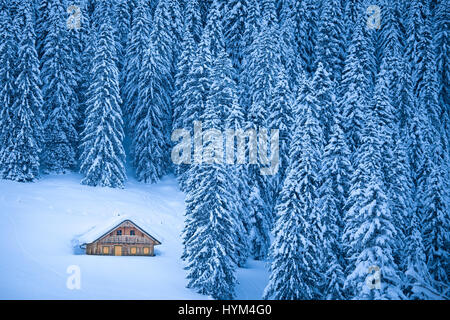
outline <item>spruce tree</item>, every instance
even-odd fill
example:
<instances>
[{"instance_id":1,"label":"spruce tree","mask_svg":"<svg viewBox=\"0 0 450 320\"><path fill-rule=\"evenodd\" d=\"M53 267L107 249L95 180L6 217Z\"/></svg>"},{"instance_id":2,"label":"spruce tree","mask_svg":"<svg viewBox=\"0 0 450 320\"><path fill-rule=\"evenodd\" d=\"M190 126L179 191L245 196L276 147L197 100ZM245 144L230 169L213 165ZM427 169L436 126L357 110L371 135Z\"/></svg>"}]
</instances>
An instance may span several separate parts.
<instances>
[{"instance_id":1,"label":"spruce tree","mask_svg":"<svg viewBox=\"0 0 450 320\"><path fill-rule=\"evenodd\" d=\"M13 14L13 23L17 26L23 26L20 32L16 30L19 39L17 58L17 74L13 85L16 91L10 106L6 106L10 119L8 125L9 136L2 138L5 143L0 154L1 171L0 178L23 182L34 181L39 175L40 161L39 157L42 144L42 96L40 88L40 76L38 56L35 47L35 36L31 0L20 3L12 3L11 13L15 11L17 15ZM7 93L2 90L3 94Z\"/></svg>"},{"instance_id":2,"label":"spruce tree","mask_svg":"<svg viewBox=\"0 0 450 320\"><path fill-rule=\"evenodd\" d=\"M95 38L94 53L91 71L91 82L89 88L85 124L82 136L81 151L81 165L80 170L84 177L81 183L92 186L123 187L125 179L125 170L124 165L125 155L122 143L123 139L123 124L120 106L121 101L119 92L118 73L116 62L116 49L114 45L114 34L109 13L111 9L107 0L101 0L97 4L94 14L94 18L98 25L95 31Z\"/></svg>"},{"instance_id":3,"label":"spruce tree","mask_svg":"<svg viewBox=\"0 0 450 320\"><path fill-rule=\"evenodd\" d=\"M296 1L292 0L285 0L283 1L278 1L280 6L279 11L280 39L282 41L281 50L281 58L286 71L288 74L288 79L291 90L296 90L296 84L297 76L299 72L298 53L299 49L296 37L297 24L296 9Z\"/></svg>"},{"instance_id":4,"label":"spruce tree","mask_svg":"<svg viewBox=\"0 0 450 320\"><path fill-rule=\"evenodd\" d=\"M184 21L184 25L182 46L183 50L177 64L177 72L175 78L175 93L174 97L173 128L183 128L183 121L182 114L187 107L185 99L186 95L186 91L189 87L184 84L188 81L188 76L192 63L194 59L198 44L200 40L201 33L199 32L200 26L200 20L197 0L190 0L187 4L186 13Z\"/></svg>"},{"instance_id":5,"label":"spruce tree","mask_svg":"<svg viewBox=\"0 0 450 320\"><path fill-rule=\"evenodd\" d=\"M127 0L119 0L114 5L115 18L117 22L115 36L116 50L118 58L118 68L120 74L122 71L128 40L129 34L131 30L131 13L129 9L129 5Z\"/></svg>"},{"instance_id":6,"label":"spruce tree","mask_svg":"<svg viewBox=\"0 0 450 320\"><path fill-rule=\"evenodd\" d=\"M160 68L163 58L157 55L158 50L152 45L144 56L140 75L138 91L139 93L137 106L133 113L132 122L136 124L133 136L133 153L137 179L147 183L156 183L166 173L167 167L167 148L165 132L165 111L170 102L170 97L166 96L167 81L162 77L166 70Z\"/></svg>"},{"instance_id":7,"label":"spruce tree","mask_svg":"<svg viewBox=\"0 0 450 320\"><path fill-rule=\"evenodd\" d=\"M247 0L233 0L226 2L225 6L224 23L225 38L227 46L227 50L237 74L241 73L244 46L244 36L248 11L249 1Z\"/></svg>"},{"instance_id":8,"label":"spruce tree","mask_svg":"<svg viewBox=\"0 0 450 320\"><path fill-rule=\"evenodd\" d=\"M321 218L317 209L318 189L320 184L319 177L323 139L319 121L318 102L314 94L313 83L306 82L304 94L299 95L297 102L301 115L297 120L290 150L290 157L291 161L276 210L277 218L274 230L274 241L271 247L270 255L272 259L270 281L264 292L264 299L282 299L287 300L310 299L318 298L320 293L318 291L320 280L317 268L320 251L318 235L321 228Z\"/></svg>"},{"instance_id":9,"label":"spruce tree","mask_svg":"<svg viewBox=\"0 0 450 320\"><path fill-rule=\"evenodd\" d=\"M399 268L394 259L393 252L397 235L397 229L393 222L392 211L382 171L382 137L380 137L377 115L372 108L366 108L367 118L360 145L357 151L358 157L357 166L352 176L349 198L347 204L348 210L345 215L345 224L343 236L348 264L346 270L345 288L348 292L348 298L359 299L399 299L404 297L401 288L401 280L399 274ZM377 268L381 274L380 287L375 290L370 285L376 286L376 278L374 283L367 284L368 273L376 272Z\"/></svg>"},{"instance_id":10,"label":"spruce tree","mask_svg":"<svg viewBox=\"0 0 450 320\"><path fill-rule=\"evenodd\" d=\"M427 262L429 272L437 282L447 284L449 276L448 271L450 267L449 262L449 246L450 240L448 231L450 227L449 210L449 191L445 179L448 174L448 164L445 159L440 141L437 138L432 145L430 145L428 151L432 155L428 158L430 171L426 179L425 184L426 188L423 192L421 201L423 205L422 210L423 224L423 241Z\"/></svg>"},{"instance_id":11,"label":"spruce tree","mask_svg":"<svg viewBox=\"0 0 450 320\"><path fill-rule=\"evenodd\" d=\"M343 285L345 278L344 270L345 270L344 254L341 241L343 229L343 220L345 212L345 205L348 194L351 174L353 169L350 160L351 156L344 133L342 123L343 122L341 110L337 109L334 115L332 128L330 137L327 144L324 149L323 159L320 171L320 175L321 183L319 191L318 209L321 215L324 228L321 230L324 250L319 267L322 273L322 278L320 283L322 299L342 299L346 297ZM330 103L336 105L336 98L333 94Z\"/></svg>"},{"instance_id":12,"label":"spruce tree","mask_svg":"<svg viewBox=\"0 0 450 320\"><path fill-rule=\"evenodd\" d=\"M138 106L139 84L141 74L141 70L144 63L144 57L146 53L150 48L149 42L150 36L150 24L149 9L145 1L140 0L138 5L133 12L133 22L130 33L128 37L129 40L124 61L122 76L122 89L123 105L122 109L129 133L132 133L137 124L132 121L132 115Z\"/></svg>"},{"instance_id":13,"label":"spruce tree","mask_svg":"<svg viewBox=\"0 0 450 320\"><path fill-rule=\"evenodd\" d=\"M45 147L43 151L43 161L46 171L51 172L63 173L74 168L76 164L76 149L78 142L78 135L76 127L78 100L74 90L77 86L77 81L73 52L70 47L69 32L66 23L66 8L61 0L51 0L48 5L48 26L46 36L43 40L43 52L41 64L42 91L45 104L44 112L45 116L44 126L45 138Z\"/></svg>"},{"instance_id":14,"label":"spruce tree","mask_svg":"<svg viewBox=\"0 0 450 320\"><path fill-rule=\"evenodd\" d=\"M180 126L190 131L191 136L193 135L194 121L198 121L204 110L210 87L211 57L209 45L209 39L207 34L203 33L202 38L193 58L193 62L189 69L186 79L181 88L183 93L180 97L184 103L184 107L181 111L176 123L178 128ZM182 190L186 190L186 183L188 176L186 173L187 168L185 166L181 166L182 169L178 172L178 181Z\"/></svg>"},{"instance_id":15,"label":"spruce tree","mask_svg":"<svg viewBox=\"0 0 450 320\"><path fill-rule=\"evenodd\" d=\"M349 147L352 152L356 151L359 147L361 143L361 137L363 128L364 108L370 101L371 91L373 84L373 77L372 73L374 61L372 52L369 45L369 41L364 31L365 24L361 13L355 25L345 62L339 96L340 96L340 104L343 108L344 124L344 131L349 142Z\"/></svg>"},{"instance_id":16,"label":"spruce tree","mask_svg":"<svg viewBox=\"0 0 450 320\"><path fill-rule=\"evenodd\" d=\"M0 159L3 158L7 148L9 140L12 115L12 105L14 101L15 93L15 81L17 58L16 60L17 44L14 38L19 35L13 23L13 18L12 13L5 0L0 3L0 35L4 40L0 45L0 63L2 67L0 70L0 80L1 84L0 91ZM0 162L0 172L3 172L3 162Z\"/></svg>"},{"instance_id":17,"label":"spruce tree","mask_svg":"<svg viewBox=\"0 0 450 320\"><path fill-rule=\"evenodd\" d=\"M322 8L320 14L320 19L318 23L318 32L316 46L316 63L320 61L323 65L323 68L329 72L331 80L337 83L340 81L342 72L344 66L345 48L346 41L345 34L345 28L342 4L340 0L325 0L322 5Z\"/></svg>"},{"instance_id":18,"label":"spruce tree","mask_svg":"<svg viewBox=\"0 0 450 320\"><path fill-rule=\"evenodd\" d=\"M279 152L280 156L277 175L274 178L275 187L276 189L275 193L278 194L278 188L282 186L282 183L285 177L285 173L289 162L288 155L289 157L289 148L291 137L291 127L293 122L292 105L292 93L289 87L288 78L284 69L282 67L277 77L276 85L274 89L274 97L269 109L271 113L269 114L268 121L268 128L279 130Z\"/></svg>"},{"instance_id":19,"label":"spruce tree","mask_svg":"<svg viewBox=\"0 0 450 320\"><path fill-rule=\"evenodd\" d=\"M297 2L297 33L296 31L299 54L299 62L302 70L306 71L307 75L312 76L315 70L316 53L317 54L315 49L317 45L319 14L320 5L317 1L311 0L306 0Z\"/></svg>"}]
</instances>

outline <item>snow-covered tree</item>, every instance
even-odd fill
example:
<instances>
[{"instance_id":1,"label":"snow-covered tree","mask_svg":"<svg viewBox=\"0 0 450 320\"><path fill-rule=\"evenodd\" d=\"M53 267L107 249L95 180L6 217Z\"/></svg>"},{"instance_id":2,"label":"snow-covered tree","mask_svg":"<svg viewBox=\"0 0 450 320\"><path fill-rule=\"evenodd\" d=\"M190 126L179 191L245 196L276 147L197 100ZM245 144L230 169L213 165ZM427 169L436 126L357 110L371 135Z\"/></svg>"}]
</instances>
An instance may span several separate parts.
<instances>
[{"instance_id":1,"label":"snow-covered tree","mask_svg":"<svg viewBox=\"0 0 450 320\"><path fill-rule=\"evenodd\" d=\"M292 0L286 0L282 1L279 1L279 10L280 40L282 41L281 50L281 58L286 71L288 74L288 79L291 90L296 90L296 85L297 75L300 71L299 68L300 66L298 62L298 45L296 37L297 24L296 7L296 1Z\"/></svg>"},{"instance_id":2,"label":"snow-covered tree","mask_svg":"<svg viewBox=\"0 0 450 320\"><path fill-rule=\"evenodd\" d=\"M189 281L188 287L193 288L203 294L211 295L214 299L230 299L234 297L234 288L236 281L234 273L236 268L237 258L236 253L237 237L236 232L240 230L236 226L236 207L229 171L223 163L214 162L197 165L191 165L188 173L189 177L198 177L198 184L187 190L186 205L186 222L190 224L184 228L194 228L195 232L185 231L184 235L191 235L190 239L184 239L189 248L185 257L188 273L187 277ZM212 88L203 114L201 119L205 129L217 129L223 127L221 117L223 117L223 104L218 104L224 93L221 78L219 59L215 58L212 71ZM211 142L206 141L203 145L206 149Z\"/></svg>"},{"instance_id":3,"label":"snow-covered tree","mask_svg":"<svg viewBox=\"0 0 450 320\"><path fill-rule=\"evenodd\" d=\"M122 72L123 65L126 52L129 34L131 31L131 16L132 12L130 12L129 4L127 0L119 0L114 4L115 20L117 23L115 27L115 36L116 50L118 58L118 67L119 73Z\"/></svg>"},{"instance_id":4,"label":"snow-covered tree","mask_svg":"<svg viewBox=\"0 0 450 320\"><path fill-rule=\"evenodd\" d=\"M193 232L185 231L184 235L191 235L190 241L185 241L185 245L189 246L188 253L185 258L188 272L187 277L189 281L188 286L203 294L209 295L216 299L230 299L234 297L234 288L236 281L234 273L236 266L234 259L235 240L233 227L232 211L234 206L232 202L227 175L227 171L221 164L203 164L190 166L190 177L198 176L198 184L186 193L186 221Z\"/></svg>"},{"instance_id":5,"label":"snow-covered tree","mask_svg":"<svg viewBox=\"0 0 450 320\"><path fill-rule=\"evenodd\" d=\"M0 90L0 159L3 158L3 154L7 148L9 140L12 114L12 105L14 101L15 93L15 78L17 59L16 60L17 44L16 39L18 33L13 22L13 18L12 13L5 0L0 3L0 37L5 40L0 45L0 64L3 68L0 68L0 81L1 85ZM3 163L0 161L0 173L3 169Z\"/></svg>"},{"instance_id":6,"label":"snow-covered tree","mask_svg":"<svg viewBox=\"0 0 450 320\"><path fill-rule=\"evenodd\" d=\"M440 140L436 139L433 144L429 147L428 151L431 155L428 158L430 171L425 182L426 189L421 191L422 212L423 242L429 271L435 280L444 284L448 284L449 272L450 268L449 261L449 249L450 239L448 231L450 227L449 189L445 180L448 175L449 168L441 145Z\"/></svg>"},{"instance_id":7,"label":"snow-covered tree","mask_svg":"<svg viewBox=\"0 0 450 320\"><path fill-rule=\"evenodd\" d=\"M292 105L292 93L289 87L288 79L283 67L277 76L276 85L274 89L272 102L269 108L270 112L267 123L268 123L268 128L273 129L279 129L279 151L280 157L279 162L279 169L275 179L276 189L282 184L289 161L289 146L291 138L291 127L293 122Z\"/></svg>"},{"instance_id":8,"label":"snow-covered tree","mask_svg":"<svg viewBox=\"0 0 450 320\"><path fill-rule=\"evenodd\" d=\"M151 165L157 168L157 174L150 178L151 174L140 174L143 172L137 172L138 179L155 182L160 179L163 174L167 173L170 168L170 154L169 150L172 143L170 140L172 124L173 109L174 81L175 73L178 57L180 53L180 47L182 32L182 22L181 9L179 0L162 0L156 5L150 37L150 41L152 48L149 59L155 64L155 67L158 72L152 75L146 74L147 80L152 82L159 86L160 91L158 99L153 99L155 111L155 115L161 123L162 134L164 146L161 150L162 152L154 156L159 160ZM146 161L145 157L135 156L135 165L143 168L147 165L143 163L138 163L138 161ZM134 148L146 148L149 146L139 144L136 139L140 139L136 134L134 137ZM139 116L137 117L133 116L137 130ZM147 85L145 89L152 91L151 86ZM135 113L142 114L141 110L135 110ZM140 109L147 107L141 105ZM140 93L140 95L145 95L145 93Z\"/></svg>"},{"instance_id":9,"label":"snow-covered tree","mask_svg":"<svg viewBox=\"0 0 450 320\"><path fill-rule=\"evenodd\" d=\"M333 122L333 116L336 112L336 106L331 99L335 99L335 94L336 83L332 81L330 73L325 68L323 62L318 62L318 63L313 79L315 87L316 92L316 96L319 102L320 108L319 113L320 117L319 119L322 129L325 141L328 141L329 136L331 131L331 127Z\"/></svg>"},{"instance_id":10,"label":"snow-covered tree","mask_svg":"<svg viewBox=\"0 0 450 320\"><path fill-rule=\"evenodd\" d=\"M435 8L434 19L434 45L436 50L438 70L440 89L440 103L448 106L450 103L449 91L450 83L450 72L447 67L449 63L449 55L448 51L450 46L449 41L449 26L450 8L448 4L445 0L440 0Z\"/></svg>"},{"instance_id":11,"label":"snow-covered tree","mask_svg":"<svg viewBox=\"0 0 450 320\"><path fill-rule=\"evenodd\" d=\"M136 169L136 175L138 180L150 183L156 183L166 173L167 167L167 140L165 135L166 115L165 111L170 102L170 97L168 97L165 90L168 85L166 79L162 76L166 70L161 69L163 57L158 56L157 51L153 45L151 46L144 56L138 87L139 96L137 106L133 113L132 122L136 124L134 129L133 140L133 148L134 162Z\"/></svg>"},{"instance_id":12,"label":"snow-covered tree","mask_svg":"<svg viewBox=\"0 0 450 320\"><path fill-rule=\"evenodd\" d=\"M245 23L245 28L242 41L243 45L242 52L242 58L241 71L238 70L239 76L239 86L238 90L239 96L239 103L247 115L252 103L252 95L250 91L253 82L252 73L253 56L255 48L254 44L255 40L258 36L260 28L260 10L258 1L254 0L248 0L248 4L247 17Z\"/></svg>"},{"instance_id":13,"label":"snow-covered tree","mask_svg":"<svg viewBox=\"0 0 450 320\"><path fill-rule=\"evenodd\" d=\"M118 73L116 62L116 49L114 45L114 33L109 14L111 8L107 0L100 0L93 15L98 25L95 31L95 42L91 73L91 81L89 89L84 130L82 134L81 152L81 164L80 171L84 176L82 183L87 185L96 186L123 187L125 179L125 170L124 165L125 155L122 143L123 139L123 126L122 115L120 107L121 101L119 92Z\"/></svg>"},{"instance_id":14,"label":"snow-covered tree","mask_svg":"<svg viewBox=\"0 0 450 320\"><path fill-rule=\"evenodd\" d=\"M173 128L183 128L183 118L182 116L185 109L190 107L186 103L186 91L191 87L184 85L188 80L189 72L193 62L201 35L201 28L200 13L198 9L198 0L190 0L187 4L187 11L185 15L182 45L183 49L177 64L177 72L175 78L175 93L173 101L174 102L173 121Z\"/></svg>"},{"instance_id":15,"label":"snow-covered tree","mask_svg":"<svg viewBox=\"0 0 450 320\"><path fill-rule=\"evenodd\" d=\"M373 71L374 59L369 40L364 31L365 25L365 21L361 13L358 17L357 23L355 23L354 29L345 62L340 89L340 104L343 108L344 124L344 131L349 142L349 147L352 152L358 149L361 143L361 137L364 123L363 120L365 116L364 109L370 101L373 84Z\"/></svg>"},{"instance_id":16,"label":"snow-covered tree","mask_svg":"<svg viewBox=\"0 0 450 320\"><path fill-rule=\"evenodd\" d=\"M344 267L343 250L341 241L343 229L343 221L345 210L345 203L348 196L349 187L352 170L350 159L351 155L346 140L342 125L343 121L341 111L337 109L334 115L331 134L327 144L324 149L322 165L320 171L321 185L319 191L318 209L322 217L321 218L324 227L321 231L323 242L323 253L319 267L322 273L321 284L320 282L322 298L327 299L341 299L345 298L345 292L343 289L343 283L345 279L344 272ZM332 95L331 103L336 104L336 96Z\"/></svg>"},{"instance_id":17,"label":"snow-covered tree","mask_svg":"<svg viewBox=\"0 0 450 320\"><path fill-rule=\"evenodd\" d=\"M133 22L130 33L128 36L128 44L124 61L124 65L122 75L122 89L123 105L122 109L128 130L129 129L131 133L137 124L132 121L132 114L137 108L139 92L139 83L141 74L141 70L144 63L144 57L146 53L150 48L149 42L150 36L150 26L149 9L146 1L140 0L139 5L134 9L133 16Z\"/></svg>"},{"instance_id":18,"label":"snow-covered tree","mask_svg":"<svg viewBox=\"0 0 450 320\"><path fill-rule=\"evenodd\" d=\"M45 119L44 123L45 145L43 152L43 161L46 171L53 172L64 172L74 168L76 161L76 149L78 141L78 135L76 127L78 100L74 90L78 86L73 54L70 45L69 30L66 24L66 8L62 0L53 0L48 2L48 22L47 33L43 41L43 54L41 60L42 91L44 100L44 109Z\"/></svg>"},{"instance_id":19,"label":"snow-covered tree","mask_svg":"<svg viewBox=\"0 0 450 320\"><path fill-rule=\"evenodd\" d=\"M185 107L181 109L180 116L176 118L177 120L177 128L181 127L189 130L192 137L193 133L194 121L198 121L205 108L207 98L209 93L210 85L211 57L209 43L209 38L207 33L203 33L202 38L193 58L192 64L186 77L186 79L181 88L183 95L179 98L182 99ZM185 166L181 165L178 172L178 181L182 190L186 190L186 182L187 178Z\"/></svg>"},{"instance_id":20,"label":"snow-covered tree","mask_svg":"<svg viewBox=\"0 0 450 320\"><path fill-rule=\"evenodd\" d=\"M244 36L246 25L247 16L249 8L249 0L232 0L226 2L225 6L224 23L224 28L227 51L231 59L237 75L242 71L242 61L245 47L244 44Z\"/></svg>"},{"instance_id":21,"label":"snow-covered tree","mask_svg":"<svg viewBox=\"0 0 450 320\"><path fill-rule=\"evenodd\" d=\"M314 94L313 83L307 82L304 88L304 92L296 102L301 113L296 122L290 150L290 163L279 201L276 207L276 214L277 218L274 230L274 241L271 247L270 255L272 259L270 281L264 292L264 299L276 299L293 300L318 298L320 293L318 291L320 280L317 268L320 248L319 233L321 221L320 213L317 209L318 191L320 185L319 174L323 141L321 128L319 123L318 102Z\"/></svg>"},{"instance_id":22,"label":"snow-covered tree","mask_svg":"<svg viewBox=\"0 0 450 320\"><path fill-rule=\"evenodd\" d=\"M397 236L397 229L394 224L390 202L388 198L386 185L383 178L382 165L382 140L378 123L377 115L371 107L366 110L366 119L360 146L357 150L357 166L352 176L349 196L347 204L348 210L345 215L345 224L343 238L348 264L346 270L345 288L348 292L348 298L359 299L399 299L404 297L401 288L401 283L398 266L394 260L393 253ZM378 271L381 277L378 284L376 277Z\"/></svg>"},{"instance_id":23,"label":"snow-covered tree","mask_svg":"<svg viewBox=\"0 0 450 320\"><path fill-rule=\"evenodd\" d=\"M316 65L319 61L323 64L323 68L329 72L331 80L337 83L340 81L344 63L346 38L345 35L345 24L343 14L343 9L341 1L337 0L325 0L323 2L318 25L318 32L316 46Z\"/></svg>"},{"instance_id":24,"label":"snow-covered tree","mask_svg":"<svg viewBox=\"0 0 450 320\"><path fill-rule=\"evenodd\" d=\"M16 92L10 106L3 105L10 117L7 129L9 133L7 137L1 137L5 145L1 147L0 160L0 178L23 182L34 181L39 175L40 160L39 156L42 144L42 96L40 88L40 78L39 63L35 45L35 36L31 1L25 1L20 3L13 3L11 10L17 10L17 15L13 15L13 23L23 27L15 38L19 40L17 53L16 78L13 85ZM7 99L8 94L2 87L2 96Z\"/></svg>"},{"instance_id":25,"label":"snow-covered tree","mask_svg":"<svg viewBox=\"0 0 450 320\"><path fill-rule=\"evenodd\" d=\"M446 1L441 0L435 8L434 19L434 43L436 54L437 73L439 90L439 104L442 108L441 121L442 121L443 139L444 147L449 155L450 153L450 146L448 142L450 139L450 95L449 91L450 83L450 72L448 66L450 62L449 59L449 48L450 44L449 41L450 7Z\"/></svg>"},{"instance_id":26,"label":"snow-covered tree","mask_svg":"<svg viewBox=\"0 0 450 320\"><path fill-rule=\"evenodd\" d=\"M320 4L318 1L310 0L296 1L297 11L297 33L296 31L299 54L299 62L302 68L309 76L313 74L315 70L316 53L316 49L318 37L318 28L320 9Z\"/></svg>"}]
</instances>

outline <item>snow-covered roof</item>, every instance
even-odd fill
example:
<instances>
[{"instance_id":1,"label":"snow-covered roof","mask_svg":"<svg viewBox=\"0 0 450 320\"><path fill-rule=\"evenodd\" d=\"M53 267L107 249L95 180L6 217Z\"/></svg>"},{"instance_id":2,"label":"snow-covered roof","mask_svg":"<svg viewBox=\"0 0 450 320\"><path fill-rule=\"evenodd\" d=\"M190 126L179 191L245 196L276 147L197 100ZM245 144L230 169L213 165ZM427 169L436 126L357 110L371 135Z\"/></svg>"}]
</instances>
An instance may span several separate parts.
<instances>
[{"instance_id":1,"label":"snow-covered roof","mask_svg":"<svg viewBox=\"0 0 450 320\"><path fill-rule=\"evenodd\" d=\"M118 215L120 216L115 216L98 225L94 226L84 233L78 236L74 240L74 245L81 245L94 242L117 227L119 225L126 221L130 221L137 226L140 230L159 243L161 242L155 238L146 231L139 226L145 226L145 223L134 217L133 219L128 215Z\"/></svg>"}]
</instances>

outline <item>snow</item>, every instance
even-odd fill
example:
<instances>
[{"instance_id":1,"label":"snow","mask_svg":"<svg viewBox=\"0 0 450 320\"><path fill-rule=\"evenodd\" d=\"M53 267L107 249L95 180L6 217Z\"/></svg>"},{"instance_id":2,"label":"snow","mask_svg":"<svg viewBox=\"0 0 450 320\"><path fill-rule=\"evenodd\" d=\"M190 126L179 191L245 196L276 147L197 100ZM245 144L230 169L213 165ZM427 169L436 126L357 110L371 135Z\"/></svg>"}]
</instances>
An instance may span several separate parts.
<instances>
[{"instance_id":1,"label":"snow","mask_svg":"<svg viewBox=\"0 0 450 320\"><path fill-rule=\"evenodd\" d=\"M75 174L46 176L35 183L22 183L0 180L0 249L2 256L0 263L0 299L209 299L186 287L184 264L180 258L182 251L181 233L184 221L184 195L178 188L175 178L171 176L154 185L143 184L131 179L126 183L124 189L116 189L84 186L80 184L82 176ZM77 245L127 218L130 219L163 243L155 248L155 257L123 257L86 255ZM236 299L260 299L268 280L265 262L249 261L247 266L237 271L238 285L236 289ZM67 289L66 283L70 275L66 269L73 265L80 267L81 289Z\"/></svg>"}]
</instances>

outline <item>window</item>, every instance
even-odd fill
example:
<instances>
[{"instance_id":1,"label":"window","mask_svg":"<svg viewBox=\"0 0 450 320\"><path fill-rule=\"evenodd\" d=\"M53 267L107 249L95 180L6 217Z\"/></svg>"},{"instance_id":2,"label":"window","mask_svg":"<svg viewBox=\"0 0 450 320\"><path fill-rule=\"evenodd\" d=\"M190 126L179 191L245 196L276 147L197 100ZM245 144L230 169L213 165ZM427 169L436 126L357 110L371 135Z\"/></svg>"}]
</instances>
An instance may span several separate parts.
<instances>
[{"instance_id":1,"label":"window","mask_svg":"<svg viewBox=\"0 0 450 320\"><path fill-rule=\"evenodd\" d=\"M122 230L117 230L117 234L118 236L122 235Z\"/></svg>"},{"instance_id":2,"label":"window","mask_svg":"<svg viewBox=\"0 0 450 320\"><path fill-rule=\"evenodd\" d=\"M109 254L109 247L103 247L103 254Z\"/></svg>"},{"instance_id":3,"label":"window","mask_svg":"<svg viewBox=\"0 0 450 320\"><path fill-rule=\"evenodd\" d=\"M133 255L135 255L137 251L136 247L131 247L130 253Z\"/></svg>"},{"instance_id":4,"label":"window","mask_svg":"<svg viewBox=\"0 0 450 320\"><path fill-rule=\"evenodd\" d=\"M149 248L148 247L144 247L143 249L143 253L146 255L150 254L149 253Z\"/></svg>"},{"instance_id":5,"label":"window","mask_svg":"<svg viewBox=\"0 0 450 320\"><path fill-rule=\"evenodd\" d=\"M130 230L130 235L134 235L133 236L135 235L135 231L134 230Z\"/></svg>"}]
</instances>

